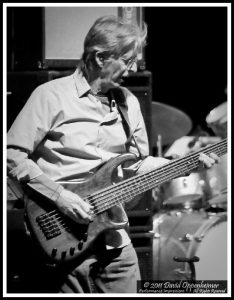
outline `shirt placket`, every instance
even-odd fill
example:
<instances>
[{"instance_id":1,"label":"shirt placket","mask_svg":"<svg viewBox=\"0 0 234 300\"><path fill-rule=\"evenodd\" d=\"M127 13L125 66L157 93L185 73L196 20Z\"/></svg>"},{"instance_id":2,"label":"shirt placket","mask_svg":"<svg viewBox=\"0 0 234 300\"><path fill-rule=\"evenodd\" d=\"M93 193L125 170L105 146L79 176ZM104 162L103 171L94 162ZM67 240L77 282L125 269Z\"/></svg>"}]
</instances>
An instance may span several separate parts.
<instances>
[{"instance_id":1,"label":"shirt placket","mask_svg":"<svg viewBox=\"0 0 234 300\"><path fill-rule=\"evenodd\" d=\"M103 130L103 126L105 126L105 124L112 121L117 121L118 117L118 113L117 110L113 110L115 111L107 111L107 114L104 116L100 114L100 121L98 131L97 141L96 150L99 155L100 155L102 162L104 162L109 159L109 155L107 154L108 150L103 148L104 140L106 138L110 139L111 137L111 135L107 137L107 135L106 137ZM103 114L103 107L105 104L98 100L98 109L102 109L101 110ZM109 106L108 105L108 110L110 110ZM107 126L112 126L110 125L106 125Z\"/></svg>"}]
</instances>

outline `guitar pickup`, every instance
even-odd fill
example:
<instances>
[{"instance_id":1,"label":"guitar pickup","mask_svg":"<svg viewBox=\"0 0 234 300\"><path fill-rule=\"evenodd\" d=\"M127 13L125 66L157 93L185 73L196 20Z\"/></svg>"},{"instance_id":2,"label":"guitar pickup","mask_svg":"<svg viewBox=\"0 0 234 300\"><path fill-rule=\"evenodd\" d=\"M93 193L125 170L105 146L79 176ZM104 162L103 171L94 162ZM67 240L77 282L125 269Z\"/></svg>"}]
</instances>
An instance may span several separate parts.
<instances>
[{"instance_id":1,"label":"guitar pickup","mask_svg":"<svg viewBox=\"0 0 234 300\"><path fill-rule=\"evenodd\" d=\"M47 240L51 239L61 234L61 231L60 230L57 230L53 231L43 232Z\"/></svg>"}]
</instances>

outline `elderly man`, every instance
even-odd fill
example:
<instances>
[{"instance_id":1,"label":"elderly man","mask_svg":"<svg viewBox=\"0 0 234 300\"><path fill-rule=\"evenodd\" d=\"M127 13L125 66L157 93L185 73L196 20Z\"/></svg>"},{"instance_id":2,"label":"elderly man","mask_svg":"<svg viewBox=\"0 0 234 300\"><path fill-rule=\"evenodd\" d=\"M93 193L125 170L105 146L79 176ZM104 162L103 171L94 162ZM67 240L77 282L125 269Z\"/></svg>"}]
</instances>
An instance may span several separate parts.
<instances>
[{"instance_id":1,"label":"elderly man","mask_svg":"<svg viewBox=\"0 0 234 300\"><path fill-rule=\"evenodd\" d=\"M138 100L129 90L120 86L123 76L127 76L129 71L135 71L138 51L144 46L147 33L146 23L141 31L136 25L127 23L113 16L104 16L96 21L89 31L84 42L84 51L82 59L73 75L51 81L36 88L8 132L8 147L7 156L8 176L16 179L29 189L41 195L61 212L79 224L86 225L93 221L94 205L82 199L81 194L70 191L61 182L75 182L84 180L96 172L101 165L111 159L125 153L133 153L140 159L131 168L136 174L160 166L168 160L149 156L147 135ZM127 216L122 205L118 204L111 209L111 214L117 219L119 224L124 224L121 228L117 228L105 230L98 236L81 262L69 263L69 268L63 267L58 267L57 272L59 279L54 279L58 285L52 292L69 293L135 293L137 281L140 275L136 253L127 232ZM209 157L204 155L199 158L208 168L218 160L217 156Z\"/></svg>"}]
</instances>

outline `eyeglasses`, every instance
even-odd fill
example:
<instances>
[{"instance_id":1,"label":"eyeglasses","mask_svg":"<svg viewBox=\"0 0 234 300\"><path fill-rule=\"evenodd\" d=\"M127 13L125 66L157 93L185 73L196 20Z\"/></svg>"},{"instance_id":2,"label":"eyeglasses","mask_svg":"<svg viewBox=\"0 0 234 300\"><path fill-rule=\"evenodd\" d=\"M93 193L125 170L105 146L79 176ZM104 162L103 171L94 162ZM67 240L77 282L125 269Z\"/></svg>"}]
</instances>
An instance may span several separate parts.
<instances>
[{"instance_id":1,"label":"eyeglasses","mask_svg":"<svg viewBox=\"0 0 234 300\"><path fill-rule=\"evenodd\" d=\"M125 64L128 70L130 70L137 61L137 58L132 58L128 59L120 58Z\"/></svg>"},{"instance_id":2,"label":"eyeglasses","mask_svg":"<svg viewBox=\"0 0 234 300\"><path fill-rule=\"evenodd\" d=\"M122 60L127 68L127 70L131 70L131 69L136 62L137 64L137 57L132 58L128 59L125 59L121 57L118 59ZM106 61L111 60L108 58L106 59L104 60Z\"/></svg>"}]
</instances>

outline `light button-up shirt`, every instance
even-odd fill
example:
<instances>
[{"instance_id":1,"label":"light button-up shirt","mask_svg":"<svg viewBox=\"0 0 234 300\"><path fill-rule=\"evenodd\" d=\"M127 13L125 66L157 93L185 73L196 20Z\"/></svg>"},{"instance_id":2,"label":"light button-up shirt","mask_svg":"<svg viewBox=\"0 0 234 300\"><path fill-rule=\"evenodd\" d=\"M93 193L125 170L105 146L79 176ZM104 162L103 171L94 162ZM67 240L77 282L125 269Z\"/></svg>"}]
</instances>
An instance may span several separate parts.
<instances>
[{"instance_id":1,"label":"light button-up shirt","mask_svg":"<svg viewBox=\"0 0 234 300\"><path fill-rule=\"evenodd\" d=\"M49 198L54 200L60 196L62 188L59 182L64 181L74 181L81 178L85 178L102 164L112 158L129 151L139 156L139 153L133 141L130 144L130 148L126 149L127 136L123 126L123 121L118 110L111 109L107 99L101 100L90 93L90 87L79 67L72 75L45 83L35 89L8 132L7 141L7 163L9 176L26 183ZM143 156L148 156L148 140L144 122L137 99L128 89L122 88L126 101L131 129Z\"/></svg>"}]
</instances>

